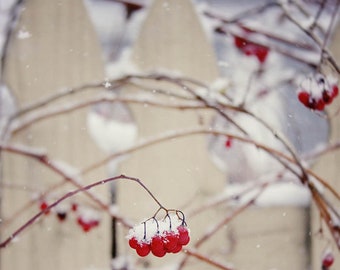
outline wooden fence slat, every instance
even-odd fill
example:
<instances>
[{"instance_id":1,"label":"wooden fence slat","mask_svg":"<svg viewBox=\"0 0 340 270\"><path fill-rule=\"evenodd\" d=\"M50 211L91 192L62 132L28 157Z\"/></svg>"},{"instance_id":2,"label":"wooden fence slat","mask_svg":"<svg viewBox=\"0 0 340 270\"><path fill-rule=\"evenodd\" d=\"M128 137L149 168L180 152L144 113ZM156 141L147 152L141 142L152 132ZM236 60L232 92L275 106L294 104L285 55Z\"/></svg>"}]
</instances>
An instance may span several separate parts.
<instances>
[{"instance_id":1,"label":"wooden fence slat","mask_svg":"<svg viewBox=\"0 0 340 270\"><path fill-rule=\"evenodd\" d=\"M211 82L219 76L213 50L203 31L191 1L184 0L162 1L154 1L145 20L133 49L132 59L142 71L169 70L207 82ZM127 174L140 177L166 207L187 210L201 203L224 187L224 176L213 165L208 157L206 136L194 136L187 138L175 139L135 153L120 167L121 171ZM131 106L138 125L140 138L145 138L166 132L198 126L199 122L197 113L193 112L138 106ZM122 211L137 222L151 216L157 210L157 206L140 188L130 184L119 183L118 202ZM206 215L188 220L188 224L193 226L192 230L194 242L211 223L219 211L211 210ZM168 261L178 260L181 256L174 257L170 255L160 260L153 260L150 255L146 260L152 260L151 267L163 265ZM124 230L120 236L120 253L132 253L123 237L126 232ZM167 84L154 82L149 85L156 88L163 87L172 91L179 91ZM206 269L206 265L195 262L195 269ZM210 243L206 246L208 250L216 247ZM134 93L139 89L125 89ZM208 115L202 114L203 118L209 119Z\"/></svg>"},{"instance_id":2,"label":"wooden fence slat","mask_svg":"<svg viewBox=\"0 0 340 270\"><path fill-rule=\"evenodd\" d=\"M330 268L335 269L340 269L340 257L339 252L334 243L332 236L328 233L328 229L325 224L322 225L323 231L323 236L318 235L320 228L320 216L318 211L313 207L311 223L312 245L311 257L312 257L312 269L317 270L321 269L321 262L323 253L327 250L329 250L333 252L335 259L334 265ZM340 155L339 151L332 151L320 159L315 166L315 170L317 174L330 183L333 188L338 192L340 191L339 174L339 169ZM336 98L329 109L329 115L333 116L330 122L331 129L330 141L335 142L339 140L340 136L340 124L338 112L338 109L340 105L339 98ZM335 58L340 61L340 48L339 44L340 40L340 29L337 28L333 39L331 48ZM339 208L339 203L335 199L331 197L330 202L335 204L338 210Z\"/></svg>"},{"instance_id":3,"label":"wooden fence slat","mask_svg":"<svg viewBox=\"0 0 340 270\"><path fill-rule=\"evenodd\" d=\"M104 79L104 66L102 62L101 50L85 9L81 0L65 1L28 0L25 4L19 23L10 44L5 69L5 80L15 94L20 107L24 106L59 91L63 88L76 86ZM108 215L103 216L100 226L86 235L76 223L76 215L69 214L68 219L61 225L52 214L41 219L22 234L16 243L1 251L1 269L64 269L89 269L93 267L108 269L110 262L110 220ZM62 116L38 123L18 135L11 141L45 149L51 158L64 161L77 168L83 168L103 156L87 134L86 127L86 109ZM21 185L41 191L53 184L59 183L63 179L33 160L4 153L4 182ZM35 193L5 189L3 200L3 219L8 218L30 200ZM6 236L39 210L37 203L8 226L2 229L2 237ZM84 184L102 179L106 176L102 170L98 170L84 178ZM67 184L63 190L59 189L49 201L53 201L66 192L76 188ZM108 201L108 187L103 187L95 191L104 201ZM18 38L19 31L28 32L27 38ZM81 196L76 198L83 204L86 200ZM62 105L65 100L72 101L70 97L56 104Z\"/></svg>"}]
</instances>

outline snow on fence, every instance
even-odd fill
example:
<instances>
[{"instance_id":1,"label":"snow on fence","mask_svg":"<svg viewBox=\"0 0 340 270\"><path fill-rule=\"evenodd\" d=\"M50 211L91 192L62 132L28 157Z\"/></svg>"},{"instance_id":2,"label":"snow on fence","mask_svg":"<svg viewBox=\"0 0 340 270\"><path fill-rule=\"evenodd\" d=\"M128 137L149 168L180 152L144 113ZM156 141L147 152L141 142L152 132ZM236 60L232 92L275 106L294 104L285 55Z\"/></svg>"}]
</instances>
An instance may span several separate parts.
<instances>
[{"instance_id":1,"label":"snow on fence","mask_svg":"<svg viewBox=\"0 0 340 270\"><path fill-rule=\"evenodd\" d=\"M310 220L310 193L305 188L287 183L269 184L265 181L253 183L235 181L234 167L238 166L243 176L257 176L262 170L262 160L267 160L265 166L279 166L269 160L276 158L274 149L270 151L270 159L257 151L272 147L286 153L276 144L271 144L272 137L281 137L277 132L261 133L265 141L257 141L257 134L253 134L254 119L237 119L236 128L228 132L223 131L223 120L212 117L218 113L231 121L218 104L221 98L233 99L226 94L207 94L207 84L217 89L232 87L227 81L219 79L218 61L211 43L205 32L192 0L152 1L133 47L126 72L114 78L106 78L100 45L83 2L79 0L67 1L27 0L11 38L6 55L2 81L15 97L17 109L23 110L21 115L15 115L8 127L12 137L1 139L1 242L42 209L41 215L21 233L9 240L9 244L1 250L0 269L138 269L221 269L309 269L311 261L314 269L320 269L321 255L326 247L337 248L331 242L315 235L320 226L319 210L314 210ZM139 237L143 238L143 230L157 230L173 217L167 213L179 218L174 224L185 223L190 229L191 243L180 253L158 258L151 255L141 259L130 247L126 236L133 225L152 218L139 226ZM328 179L337 179L337 152L332 152L315 165L317 173ZM233 163L244 158L231 149L226 154L219 151L221 141L226 148L239 142L252 145L241 149L253 153L255 167L247 167L247 161ZM339 136L339 122L335 116L332 120L332 138L335 142ZM222 166L226 156L230 162L228 170ZM293 176L283 174L270 176L275 179ZM281 115L262 115L270 121ZM79 188L83 191L76 194L68 193ZM336 113L338 101L329 114ZM141 7L128 2L131 9ZM61 202L54 207L52 203L61 198ZM277 99L273 99L274 104L281 108ZM166 218L157 224L153 216L158 219ZM124 174L118 181L113 177Z\"/></svg>"}]
</instances>

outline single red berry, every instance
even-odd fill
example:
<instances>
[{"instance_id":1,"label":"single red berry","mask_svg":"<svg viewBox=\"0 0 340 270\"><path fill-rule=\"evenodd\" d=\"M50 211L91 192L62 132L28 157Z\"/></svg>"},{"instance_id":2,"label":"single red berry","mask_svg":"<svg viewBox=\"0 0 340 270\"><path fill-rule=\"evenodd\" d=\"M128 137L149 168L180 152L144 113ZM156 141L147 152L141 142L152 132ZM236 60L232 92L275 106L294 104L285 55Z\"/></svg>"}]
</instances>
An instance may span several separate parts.
<instances>
[{"instance_id":1,"label":"single red berry","mask_svg":"<svg viewBox=\"0 0 340 270\"><path fill-rule=\"evenodd\" d=\"M163 257L167 252L164 247L163 240L163 239L160 235L153 237L151 241L151 245L150 246L152 254L156 256L157 257Z\"/></svg>"},{"instance_id":2,"label":"single red berry","mask_svg":"<svg viewBox=\"0 0 340 270\"><path fill-rule=\"evenodd\" d=\"M133 237L129 239L129 245L132 249L136 249L138 244L138 241L136 237Z\"/></svg>"},{"instance_id":3,"label":"single red berry","mask_svg":"<svg viewBox=\"0 0 340 270\"><path fill-rule=\"evenodd\" d=\"M163 237L160 235L158 234L152 237L150 247L151 245L151 251L161 251L165 250L163 241Z\"/></svg>"},{"instance_id":4,"label":"single red berry","mask_svg":"<svg viewBox=\"0 0 340 270\"><path fill-rule=\"evenodd\" d=\"M170 252L173 253L177 253L181 251L182 249L182 245L179 243L178 242L176 248L175 248Z\"/></svg>"},{"instance_id":5,"label":"single red berry","mask_svg":"<svg viewBox=\"0 0 340 270\"><path fill-rule=\"evenodd\" d=\"M227 138L227 139L225 143L225 147L227 148L231 148L232 144L232 138L228 137Z\"/></svg>"},{"instance_id":6,"label":"single red berry","mask_svg":"<svg viewBox=\"0 0 340 270\"><path fill-rule=\"evenodd\" d=\"M72 211L75 212L78 210L78 204L76 203L72 203L71 208Z\"/></svg>"},{"instance_id":7,"label":"single red berry","mask_svg":"<svg viewBox=\"0 0 340 270\"><path fill-rule=\"evenodd\" d=\"M259 62L263 64L266 60L269 52L269 48L264 46L258 45L255 48L255 54Z\"/></svg>"},{"instance_id":8,"label":"single red berry","mask_svg":"<svg viewBox=\"0 0 340 270\"><path fill-rule=\"evenodd\" d=\"M322 98L325 104L329 104L332 103L333 98L331 93L329 91L325 90L322 92Z\"/></svg>"},{"instance_id":9,"label":"single red berry","mask_svg":"<svg viewBox=\"0 0 340 270\"><path fill-rule=\"evenodd\" d=\"M179 235L172 231L166 231L163 238L164 247L166 251L170 252L176 248L178 243Z\"/></svg>"},{"instance_id":10,"label":"single red berry","mask_svg":"<svg viewBox=\"0 0 340 270\"><path fill-rule=\"evenodd\" d=\"M325 105L325 101L324 103L323 99L319 98L321 99L318 99L315 103L315 108L313 109L319 110L320 110L320 111L324 109Z\"/></svg>"},{"instance_id":11,"label":"single red berry","mask_svg":"<svg viewBox=\"0 0 340 270\"><path fill-rule=\"evenodd\" d=\"M44 214L47 215L50 213L50 210L46 210L48 207L48 205L46 201L42 201L40 204L40 206L39 206L41 211L45 211Z\"/></svg>"},{"instance_id":12,"label":"single red berry","mask_svg":"<svg viewBox=\"0 0 340 270\"><path fill-rule=\"evenodd\" d=\"M333 265L334 261L334 255L331 253L329 252L325 254L322 260L322 266L326 268L327 268Z\"/></svg>"},{"instance_id":13,"label":"single red berry","mask_svg":"<svg viewBox=\"0 0 340 270\"><path fill-rule=\"evenodd\" d=\"M241 49L241 48L245 47L248 43L246 39L243 38L238 36L234 36L234 43L236 47Z\"/></svg>"},{"instance_id":14,"label":"single red berry","mask_svg":"<svg viewBox=\"0 0 340 270\"><path fill-rule=\"evenodd\" d=\"M64 211L59 211L56 213L58 220L59 218L60 223L61 222L65 221L67 217L67 213Z\"/></svg>"},{"instance_id":15,"label":"single red berry","mask_svg":"<svg viewBox=\"0 0 340 270\"><path fill-rule=\"evenodd\" d=\"M180 243L182 245L187 245L189 243L190 239L189 233L188 229L184 226L179 226L177 229L179 233L179 238L178 243Z\"/></svg>"},{"instance_id":16,"label":"single red berry","mask_svg":"<svg viewBox=\"0 0 340 270\"><path fill-rule=\"evenodd\" d=\"M305 91L302 91L298 93L298 98L300 102L306 106L308 106L308 105L310 101L310 95L309 93Z\"/></svg>"},{"instance_id":17,"label":"single red berry","mask_svg":"<svg viewBox=\"0 0 340 270\"><path fill-rule=\"evenodd\" d=\"M148 243L144 242L138 242L136 249L137 254L142 257L143 257L147 256L150 252L150 245Z\"/></svg>"}]
</instances>

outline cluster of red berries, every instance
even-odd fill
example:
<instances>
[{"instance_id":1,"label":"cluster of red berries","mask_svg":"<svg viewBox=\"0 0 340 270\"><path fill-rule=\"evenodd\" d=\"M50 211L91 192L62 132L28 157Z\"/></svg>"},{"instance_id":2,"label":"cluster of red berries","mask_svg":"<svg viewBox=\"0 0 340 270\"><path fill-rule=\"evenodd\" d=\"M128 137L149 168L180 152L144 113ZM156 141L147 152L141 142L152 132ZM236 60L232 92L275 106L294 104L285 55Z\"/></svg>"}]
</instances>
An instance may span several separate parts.
<instances>
[{"instance_id":1,"label":"cluster of red berries","mask_svg":"<svg viewBox=\"0 0 340 270\"><path fill-rule=\"evenodd\" d=\"M80 213L78 213L78 208L79 208L77 203L73 202L71 205L63 207L56 207L55 211L54 212L57 218L60 222L64 222L68 217L68 213L71 211L72 212L77 213L77 224L81 227L84 232L88 232L92 229L98 226L99 226L100 221L97 214L92 211L89 209L84 210ZM41 200L39 205L39 209L44 212L44 215L49 215L51 212L50 208L49 210L49 205L46 200Z\"/></svg>"},{"instance_id":2,"label":"cluster of red berries","mask_svg":"<svg viewBox=\"0 0 340 270\"><path fill-rule=\"evenodd\" d=\"M84 232L88 232L92 229L98 226L99 226L100 222L99 218L98 218L94 216L87 216L81 215L77 217L77 224L81 227Z\"/></svg>"},{"instance_id":3,"label":"cluster of red berries","mask_svg":"<svg viewBox=\"0 0 340 270\"><path fill-rule=\"evenodd\" d=\"M322 270L327 270L333 265L334 261L334 255L329 251L327 252L323 255L322 262Z\"/></svg>"},{"instance_id":4,"label":"cluster of red berries","mask_svg":"<svg viewBox=\"0 0 340 270\"><path fill-rule=\"evenodd\" d=\"M325 106L331 104L334 98L338 96L339 92L338 86L334 83L329 83L323 75L319 74L307 78L302 82L301 87L298 92L298 98L301 103L308 108L321 111L324 110Z\"/></svg>"},{"instance_id":5,"label":"cluster of red berries","mask_svg":"<svg viewBox=\"0 0 340 270\"><path fill-rule=\"evenodd\" d=\"M265 46L249 41L246 39L238 36L234 36L234 43L237 48L241 50L245 55L250 56L255 56L262 65L266 60L269 52L269 48Z\"/></svg>"},{"instance_id":6,"label":"cluster of red berries","mask_svg":"<svg viewBox=\"0 0 340 270\"><path fill-rule=\"evenodd\" d=\"M177 253L181 251L183 246L187 245L190 240L189 231L183 218L180 218L177 214L173 215L167 214L163 220L157 220L154 218L150 219L131 229L128 236L130 247L134 249L139 256L143 257L147 256L150 252L157 257L162 257L169 253Z\"/></svg>"}]
</instances>

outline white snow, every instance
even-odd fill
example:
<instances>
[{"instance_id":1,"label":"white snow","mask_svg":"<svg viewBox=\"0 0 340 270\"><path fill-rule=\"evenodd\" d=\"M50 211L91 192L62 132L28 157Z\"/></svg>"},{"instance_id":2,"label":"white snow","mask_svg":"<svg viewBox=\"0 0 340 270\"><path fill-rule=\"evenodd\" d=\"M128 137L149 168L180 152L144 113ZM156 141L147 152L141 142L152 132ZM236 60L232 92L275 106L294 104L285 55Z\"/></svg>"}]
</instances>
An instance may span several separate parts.
<instances>
[{"instance_id":1,"label":"white snow","mask_svg":"<svg viewBox=\"0 0 340 270\"><path fill-rule=\"evenodd\" d=\"M10 117L13 116L17 109L17 107L13 96L11 93L9 88L5 85L0 82L0 140L1 142L1 137L4 130L3 130L8 122Z\"/></svg>"},{"instance_id":2,"label":"white snow","mask_svg":"<svg viewBox=\"0 0 340 270\"><path fill-rule=\"evenodd\" d=\"M255 205L263 207L288 206L293 206L308 207L311 199L311 195L308 189L300 184L291 182L278 182L276 183L272 183L267 186L261 195L256 199ZM227 186L225 190L225 194L229 197L237 196L240 198L235 202L238 204L243 204L247 202L253 198L257 195L261 188L260 186L254 188L253 183L249 184L242 184L234 183ZM238 195L243 194L242 197Z\"/></svg>"},{"instance_id":3,"label":"white snow","mask_svg":"<svg viewBox=\"0 0 340 270\"><path fill-rule=\"evenodd\" d=\"M176 233L177 231L177 227L181 225L182 225L182 220L178 218L179 217L175 214L169 214L169 216L164 218L160 220L150 219L145 222L136 225L131 229L130 229L128 234L127 237L129 239L133 237L134 237L139 241L143 241L150 242L152 237L158 233L161 234L170 230Z\"/></svg>"},{"instance_id":4,"label":"white snow","mask_svg":"<svg viewBox=\"0 0 340 270\"><path fill-rule=\"evenodd\" d=\"M329 82L327 78L321 74L314 74L314 73L304 78L300 84L300 91L306 91L311 94L312 97L318 98L322 97L323 90L331 91L330 90L331 88Z\"/></svg>"},{"instance_id":5,"label":"white snow","mask_svg":"<svg viewBox=\"0 0 340 270\"><path fill-rule=\"evenodd\" d=\"M79 217L81 217L84 222L99 221L100 221L100 213L98 211L91 208L86 207L82 207L80 208L79 209Z\"/></svg>"},{"instance_id":6,"label":"white snow","mask_svg":"<svg viewBox=\"0 0 340 270\"><path fill-rule=\"evenodd\" d=\"M131 74L138 74L141 72L140 71L133 61L131 59L131 49L127 48L122 51L122 52L119 58L115 61L111 62L106 65L106 76L110 79L115 79Z\"/></svg>"},{"instance_id":7,"label":"white snow","mask_svg":"<svg viewBox=\"0 0 340 270\"><path fill-rule=\"evenodd\" d=\"M20 29L17 34L17 38L22 39L26 39L31 37L32 35L29 31L22 29Z\"/></svg>"},{"instance_id":8,"label":"white snow","mask_svg":"<svg viewBox=\"0 0 340 270\"><path fill-rule=\"evenodd\" d=\"M107 153L112 153L124 150L134 145L137 137L137 127L134 122L128 121L125 122L118 119L110 118L106 117L94 110L90 110L87 116L87 121L88 131L90 135L95 142L101 150Z\"/></svg>"}]
</instances>

